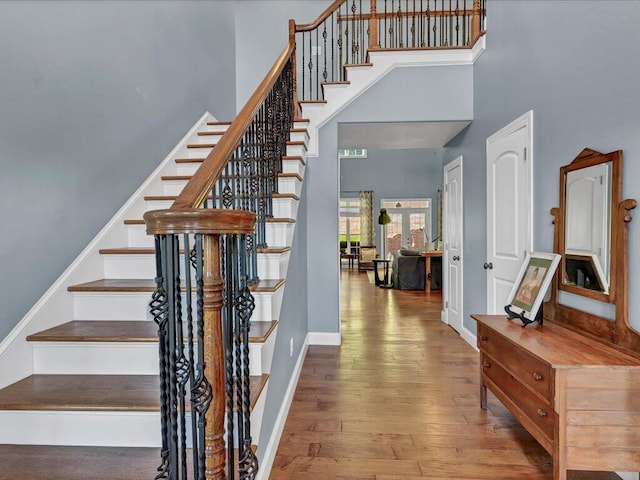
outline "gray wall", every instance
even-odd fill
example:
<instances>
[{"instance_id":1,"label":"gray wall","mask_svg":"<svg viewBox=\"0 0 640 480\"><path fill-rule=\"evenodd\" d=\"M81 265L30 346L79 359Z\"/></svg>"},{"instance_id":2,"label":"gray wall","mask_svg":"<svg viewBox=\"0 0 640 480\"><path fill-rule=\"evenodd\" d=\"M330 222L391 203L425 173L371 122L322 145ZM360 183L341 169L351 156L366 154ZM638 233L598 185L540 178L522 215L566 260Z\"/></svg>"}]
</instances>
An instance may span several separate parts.
<instances>
[{"instance_id":1,"label":"gray wall","mask_svg":"<svg viewBox=\"0 0 640 480\"><path fill-rule=\"evenodd\" d=\"M288 20L292 18L299 24L311 23L332 3L328 0L237 0L236 7L235 42L237 51L236 70L237 112L241 109L288 43Z\"/></svg>"},{"instance_id":2,"label":"gray wall","mask_svg":"<svg viewBox=\"0 0 640 480\"><path fill-rule=\"evenodd\" d=\"M4 213L0 247L0 261L3 282L0 291L0 340L5 336L205 111L226 119L235 111L235 61L232 2L167 1L157 2L132 2L120 1L62 2L0 1L0 152L0 208Z\"/></svg>"},{"instance_id":3,"label":"gray wall","mask_svg":"<svg viewBox=\"0 0 640 480\"><path fill-rule=\"evenodd\" d=\"M309 332L339 332L339 261L336 240L338 236L339 171L337 154L338 144L338 124L344 122L407 121L452 121L469 120L473 118L473 71L471 66L450 66L446 67L418 67L398 68L392 71L321 128L319 142L319 157L309 159L306 181L308 200L307 215L314 220L308 223L307 230L308 255L307 260L309 302L308 306Z\"/></svg>"},{"instance_id":4,"label":"gray wall","mask_svg":"<svg viewBox=\"0 0 640 480\"><path fill-rule=\"evenodd\" d=\"M639 112L640 45L636 39L637 26L640 22L640 1L581 2L582 8L576 8L576 1L488 1L487 49L474 66L474 122L451 143L447 158L464 155L465 306L464 325L475 333L475 324L468 317L469 313L486 311L486 280L483 268L486 246L486 201L485 142L486 138L528 110L534 109L534 250L551 251L553 230L549 210L558 205L559 167L570 162L585 146L604 152L621 149L625 152L623 197L640 198L640 117ZM638 248L638 218L630 224L630 281L629 310L639 326L640 292L640 252Z\"/></svg>"},{"instance_id":5,"label":"gray wall","mask_svg":"<svg viewBox=\"0 0 640 480\"><path fill-rule=\"evenodd\" d=\"M306 188L303 188L300 198L299 207L288 270L273 359L259 445L258 454L261 459L264 454L279 412L296 363L308 332L307 323L307 268L306 264L307 252L306 232L307 228L307 201ZM293 337L294 346L293 355L290 356L290 341Z\"/></svg>"},{"instance_id":6,"label":"gray wall","mask_svg":"<svg viewBox=\"0 0 640 480\"><path fill-rule=\"evenodd\" d=\"M372 190L374 194L374 210L377 214L382 199L407 198L432 198L432 235L437 233L437 190L441 187L443 180L442 160L444 149L368 149L368 158L344 158L340 160L340 194L343 198L358 197L358 190ZM381 252L381 236L380 227L376 225L376 245Z\"/></svg>"}]
</instances>

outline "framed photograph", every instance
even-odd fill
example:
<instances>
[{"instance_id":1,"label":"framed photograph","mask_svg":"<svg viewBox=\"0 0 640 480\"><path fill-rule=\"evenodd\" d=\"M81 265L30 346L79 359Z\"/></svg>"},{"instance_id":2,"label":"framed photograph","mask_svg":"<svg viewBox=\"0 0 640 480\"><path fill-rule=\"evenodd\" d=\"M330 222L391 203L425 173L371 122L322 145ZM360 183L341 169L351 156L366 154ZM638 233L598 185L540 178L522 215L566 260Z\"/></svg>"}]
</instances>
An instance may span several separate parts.
<instances>
[{"instance_id":1,"label":"framed photograph","mask_svg":"<svg viewBox=\"0 0 640 480\"><path fill-rule=\"evenodd\" d=\"M565 267L563 277L563 284L575 286L605 293L608 293L608 281L597 256L591 253L575 253L566 251L564 256L565 262Z\"/></svg>"},{"instance_id":2,"label":"framed photograph","mask_svg":"<svg viewBox=\"0 0 640 480\"><path fill-rule=\"evenodd\" d=\"M561 256L557 254L535 252L527 253L508 299L508 304L505 308L510 318L518 318L523 321L524 326L536 320L536 317L560 260Z\"/></svg>"}]
</instances>

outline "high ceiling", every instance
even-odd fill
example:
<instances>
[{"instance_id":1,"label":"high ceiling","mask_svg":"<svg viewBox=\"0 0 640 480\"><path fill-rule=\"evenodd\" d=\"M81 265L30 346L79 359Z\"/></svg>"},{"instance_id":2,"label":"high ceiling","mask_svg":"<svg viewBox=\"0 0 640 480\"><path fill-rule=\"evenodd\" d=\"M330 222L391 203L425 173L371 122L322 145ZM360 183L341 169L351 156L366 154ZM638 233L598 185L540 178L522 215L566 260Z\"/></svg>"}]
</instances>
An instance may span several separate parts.
<instances>
[{"instance_id":1,"label":"high ceiling","mask_svg":"<svg viewBox=\"0 0 640 480\"><path fill-rule=\"evenodd\" d=\"M342 149L353 148L407 149L424 148L442 148L461 131L471 123L470 121L451 121L449 122L428 122L364 123L347 123L339 125L339 135L338 148Z\"/></svg>"}]
</instances>

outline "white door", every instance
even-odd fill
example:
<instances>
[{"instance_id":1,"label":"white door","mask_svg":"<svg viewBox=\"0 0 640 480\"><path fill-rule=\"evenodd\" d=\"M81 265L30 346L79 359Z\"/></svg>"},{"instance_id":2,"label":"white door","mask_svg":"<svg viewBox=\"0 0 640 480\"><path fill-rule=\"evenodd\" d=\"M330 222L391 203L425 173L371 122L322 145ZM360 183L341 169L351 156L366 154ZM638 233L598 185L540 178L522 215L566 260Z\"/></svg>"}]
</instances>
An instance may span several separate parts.
<instances>
[{"instance_id":1,"label":"white door","mask_svg":"<svg viewBox=\"0 0 640 480\"><path fill-rule=\"evenodd\" d=\"M381 208L386 208L391 219L391 223L387 227L386 251L392 254L401 248L424 249L426 240L431 240L431 199L423 199L395 200L384 199L381 203Z\"/></svg>"},{"instance_id":2,"label":"white door","mask_svg":"<svg viewBox=\"0 0 640 480\"><path fill-rule=\"evenodd\" d=\"M443 224L444 237L443 268L443 303L445 321L458 332L462 330L463 300L463 247L462 243L463 237L463 200L462 177L462 157L458 157L444 167Z\"/></svg>"},{"instance_id":3,"label":"white door","mask_svg":"<svg viewBox=\"0 0 640 480\"><path fill-rule=\"evenodd\" d=\"M487 313L491 314L504 313L504 306L525 256L525 251L532 251L532 142L533 112L530 111L487 139L487 258L484 267L487 272Z\"/></svg>"}]
</instances>

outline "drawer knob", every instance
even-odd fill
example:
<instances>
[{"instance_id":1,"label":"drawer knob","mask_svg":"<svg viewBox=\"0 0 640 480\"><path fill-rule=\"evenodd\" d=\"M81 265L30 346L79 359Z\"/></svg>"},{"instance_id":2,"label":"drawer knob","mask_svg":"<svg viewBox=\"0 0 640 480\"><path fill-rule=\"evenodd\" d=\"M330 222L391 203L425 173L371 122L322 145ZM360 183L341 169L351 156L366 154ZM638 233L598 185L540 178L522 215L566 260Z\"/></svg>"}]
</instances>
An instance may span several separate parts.
<instances>
[{"instance_id":1,"label":"drawer knob","mask_svg":"<svg viewBox=\"0 0 640 480\"><path fill-rule=\"evenodd\" d=\"M490 362L484 362L483 366L485 367L483 368L490 368L491 366Z\"/></svg>"},{"instance_id":2,"label":"drawer knob","mask_svg":"<svg viewBox=\"0 0 640 480\"><path fill-rule=\"evenodd\" d=\"M544 376L536 372L534 372L533 375L534 380L537 381L542 381Z\"/></svg>"},{"instance_id":3,"label":"drawer knob","mask_svg":"<svg viewBox=\"0 0 640 480\"><path fill-rule=\"evenodd\" d=\"M542 409L538 409L538 412L537 412L540 417L546 417L547 415L547 413Z\"/></svg>"},{"instance_id":4,"label":"drawer knob","mask_svg":"<svg viewBox=\"0 0 640 480\"><path fill-rule=\"evenodd\" d=\"M487 336L484 336L484 335L480 337L481 342L482 341L486 341L488 340Z\"/></svg>"}]
</instances>

